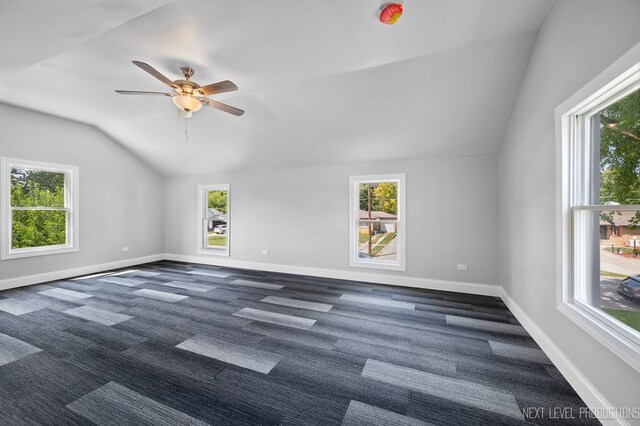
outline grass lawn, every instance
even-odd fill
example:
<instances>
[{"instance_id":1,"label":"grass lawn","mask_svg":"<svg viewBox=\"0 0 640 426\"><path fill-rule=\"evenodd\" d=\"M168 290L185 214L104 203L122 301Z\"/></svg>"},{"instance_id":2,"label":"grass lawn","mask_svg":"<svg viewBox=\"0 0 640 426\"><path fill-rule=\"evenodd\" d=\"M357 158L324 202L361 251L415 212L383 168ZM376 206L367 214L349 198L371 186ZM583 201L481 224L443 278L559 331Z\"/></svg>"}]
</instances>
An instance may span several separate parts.
<instances>
[{"instance_id":1,"label":"grass lawn","mask_svg":"<svg viewBox=\"0 0 640 426\"><path fill-rule=\"evenodd\" d=\"M606 308L602 308L603 311L615 318L621 322L636 330L640 331L640 311L631 311L621 310Z\"/></svg>"},{"instance_id":2,"label":"grass lawn","mask_svg":"<svg viewBox=\"0 0 640 426\"><path fill-rule=\"evenodd\" d=\"M211 246L226 246L227 244L227 238L226 234L222 235L221 235L210 233L208 236L208 245Z\"/></svg>"},{"instance_id":3,"label":"grass lawn","mask_svg":"<svg viewBox=\"0 0 640 426\"><path fill-rule=\"evenodd\" d=\"M395 238L396 234L395 232L388 232L390 233L380 234L378 235L382 235L385 237L380 238L379 245L378 245L372 249L372 255L375 256L394 238Z\"/></svg>"},{"instance_id":4,"label":"grass lawn","mask_svg":"<svg viewBox=\"0 0 640 426\"><path fill-rule=\"evenodd\" d=\"M600 272L600 276L612 277L625 278L628 276L626 275L617 273L606 271L601 270Z\"/></svg>"},{"instance_id":5,"label":"grass lawn","mask_svg":"<svg viewBox=\"0 0 640 426\"><path fill-rule=\"evenodd\" d=\"M359 243L362 244L368 242L369 235L366 233L360 233L359 236ZM376 244L380 239L387 235L386 233L379 233L379 234L372 236L372 244Z\"/></svg>"},{"instance_id":6,"label":"grass lawn","mask_svg":"<svg viewBox=\"0 0 640 426\"><path fill-rule=\"evenodd\" d=\"M372 237L372 245L376 245L372 249L372 256L376 256L381 250L385 248L388 243L395 237L397 233L393 232L389 232L385 233L380 233ZM367 233L359 233L358 238L360 244L364 244L368 242L369 237Z\"/></svg>"}]
</instances>

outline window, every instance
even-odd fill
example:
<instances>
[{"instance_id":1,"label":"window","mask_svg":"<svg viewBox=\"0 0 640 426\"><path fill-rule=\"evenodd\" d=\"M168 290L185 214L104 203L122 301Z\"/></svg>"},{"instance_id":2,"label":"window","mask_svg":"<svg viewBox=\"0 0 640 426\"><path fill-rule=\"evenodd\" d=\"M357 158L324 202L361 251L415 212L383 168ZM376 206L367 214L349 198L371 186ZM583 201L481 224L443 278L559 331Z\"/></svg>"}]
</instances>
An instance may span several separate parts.
<instances>
[{"instance_id":1,"label":"window","mask_svg":"<svg viewBox=\"0 0 640 426\"><path fill-rule=\"evenodd\" d=\"M404 255L405 249L404 189L405 177L403 173L393 175L365 176L350 177L350 235L349 266L357 267L406 271Z\"/></svg>"},{"instance_id":2,"label":"window","mask_svg":"<svg viewBox=\"0 0 640 426\"><path fill-rule=\"evenodd\" d=\"M559 255L559 283L558 308L640 372L640 302L640 238L640 62L640 44L633 53L628 54L595 80L556 109L559 146L559 187L561 196L560 229L561 249Z\"/></svg>"},{"instance_id":3,"label":"window","mask_svg":"<svg viewBox=\"0 0 640 426\"><path fill-rule=\"evenodd\" d=\"M2 259L7 259L78 251L78 167L13 159L3 157L1 163L2 244L1 249Z\"/></svg>"},{"instance_id":4,"label":"window","mask_svg":"<svg viewBox=\"0 0 640 426\"><path fill-rule=\"evenodd\" d=\"M229 185L204 185L198 186L199 207L198 252L202 254L229 256L230 223L229 218Z\"/></svg>"}]
</instances>

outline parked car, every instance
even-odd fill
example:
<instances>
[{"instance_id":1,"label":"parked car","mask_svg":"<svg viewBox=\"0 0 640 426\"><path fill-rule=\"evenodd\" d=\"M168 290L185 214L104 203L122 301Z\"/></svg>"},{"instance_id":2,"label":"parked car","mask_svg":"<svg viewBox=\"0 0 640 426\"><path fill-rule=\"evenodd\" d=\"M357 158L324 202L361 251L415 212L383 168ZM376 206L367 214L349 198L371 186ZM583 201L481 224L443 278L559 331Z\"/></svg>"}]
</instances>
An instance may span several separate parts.
<instances>
[{"instance_id":1,"label":"parked car","mask_svg":"<svg viewBox=\"0 0 640 426\"><path fill-rule=\"evenodd\" d=\"M227 225L217 225L216 227L215 225L213 232L217 234L226 234L227 230Z\"/></svg>"},{"instance_id":2,"label":"parked car","mask_svg":"<svg viewBox=\"0 0 640 426\"><path fill-rule=\"evenodd\" d=\"M617 289L617 293L625 299L637 303L640 301L640 274L635 276L629 276L621 281Z\"/></svg>"}]
</instances>

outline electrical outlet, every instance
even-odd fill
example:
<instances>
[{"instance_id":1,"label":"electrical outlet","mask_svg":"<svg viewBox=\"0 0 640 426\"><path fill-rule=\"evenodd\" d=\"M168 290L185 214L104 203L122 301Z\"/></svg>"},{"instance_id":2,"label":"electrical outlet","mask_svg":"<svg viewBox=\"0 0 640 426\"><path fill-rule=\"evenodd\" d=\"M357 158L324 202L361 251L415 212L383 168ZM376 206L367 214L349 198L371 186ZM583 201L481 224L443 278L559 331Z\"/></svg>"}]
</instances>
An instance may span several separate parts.
<instances>
[{"instance_id":1,"label":"electrical outlet","mask_svg":"<svg viewBox=\"0 0 640 426\"><path fill-rule=\"evenodd\" d=\"M457 264L457 270L462 271L466 271L468 268L466 264Z\"/></svg>"},{"instance_id":2,"label":"electrical outlet","mask_svg":"<svg viewBox=\"0 0 640 426\"><path fill-rule=\"evenodd\" d=\"M129 247L122 247L122 252L127 252L131 249Z\"/></svg>"},{"instance_id":3,"label":"electrical outlet","mask_svg":"<svg viewBox=\"0 0 640 426\"><path fill-rule=\"evenodd\" d=\"M263 249L262 252L263 255L269 255L269 250L267 249Z\"/></svg>"}]
</instances>

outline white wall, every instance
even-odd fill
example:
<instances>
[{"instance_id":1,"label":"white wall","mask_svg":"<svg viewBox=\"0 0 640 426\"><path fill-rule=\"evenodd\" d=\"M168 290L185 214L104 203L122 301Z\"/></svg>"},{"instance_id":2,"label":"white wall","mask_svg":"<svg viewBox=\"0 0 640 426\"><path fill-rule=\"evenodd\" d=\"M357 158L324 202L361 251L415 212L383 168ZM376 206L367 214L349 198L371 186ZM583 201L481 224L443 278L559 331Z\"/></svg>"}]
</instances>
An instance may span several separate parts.
<instances>
[{"instance_id":1,"label":"white wall","mask_svg":"<svg viewBox=\"0 0 640 426\"><path fill-rule=\"evenodd\" d=\"M80 218L79 241L80 251L71 253L0 261L0 281L13 278L93 265L163 253L163 228L162 179L152 170L111 139L93 127L0 103L0 156L73 165L79 166L80 183ZM3 287L11 286L11 281L4 281ZM122 252L121 248L129 246L131 251Z\"/></svg>"},{"instance_id":2,"label":"white wall","mask_svg":"<svg viewBox=\"0 0 640 426\"><path fill-rule=\"evenodd\" d=\"M556 235L555 224L557 207L555 193L554 108L597 75L640 40L640 2L636 0L558 0L540 32L519 97L507 130L500 157L500 214L501 234L500 281L507 292L612 404L619 407L638 407L640 390L640 374L627 365L556 310Z\"/></svg>"},{"instance_id":3,"label":"white wall","mask_svg":"<svg viewBox=\"0 0 640 426\"><path fill-rule=\"evenodd\" d=\"M407 273L367 270L380 274L393 274L414 277L497 285L498 257L497 156L473 156L449 158L340 165L261 171L238 172L193 176L165 178L165 249L168 254L195 256L197 247L197 185L229 183L231 193L231 260L250 262L260 262L348 271L348 179L350 175L406 173L407 223ZM469 271L456 271L456 263L468 263ZM262 255L262 249L270 249L269 256ZM368 271L357 268L357 272Z\"/></svg>"}]
</instances>

